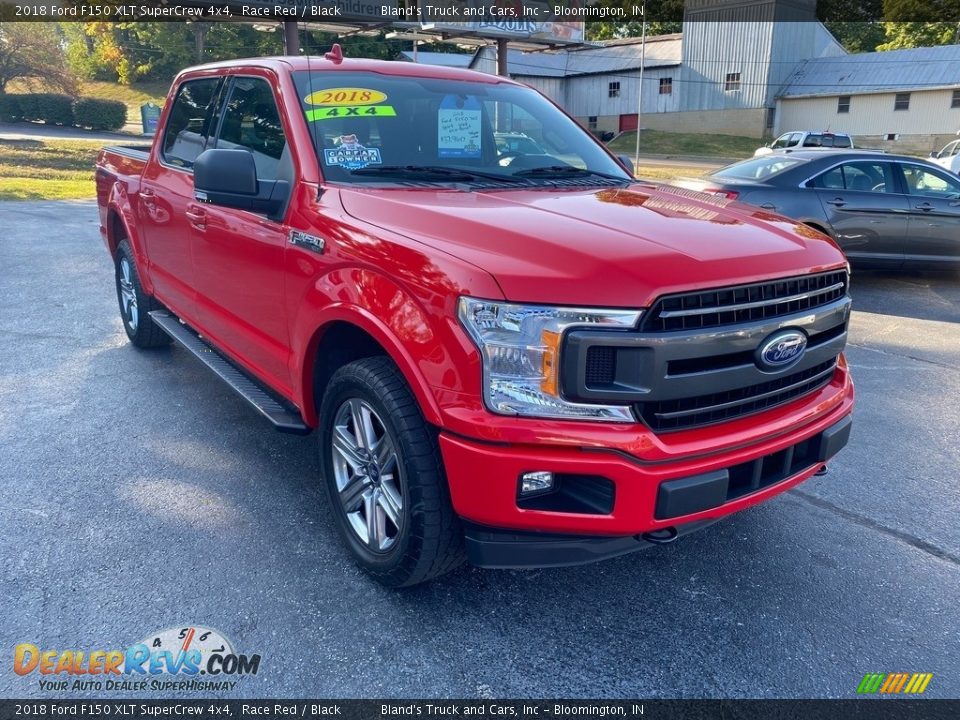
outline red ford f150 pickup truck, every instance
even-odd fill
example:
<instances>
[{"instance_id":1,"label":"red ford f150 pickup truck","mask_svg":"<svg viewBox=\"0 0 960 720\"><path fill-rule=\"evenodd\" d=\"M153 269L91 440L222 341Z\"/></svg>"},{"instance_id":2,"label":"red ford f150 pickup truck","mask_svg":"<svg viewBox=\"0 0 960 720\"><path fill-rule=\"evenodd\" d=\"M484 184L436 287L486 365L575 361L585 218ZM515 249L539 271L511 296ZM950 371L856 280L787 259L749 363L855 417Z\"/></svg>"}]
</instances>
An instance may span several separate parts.
<instances>
[{"instance_id":1,"label":"red ford f150 pickup truck","mask_svg":"<svg viewBox=\"0 0 960 720\"><path fill-rule=\"evenodd\" d=\"M850 310L848 265L829 238L785 219L726 199L635 181L621 161L544 96L508 79L466 71L401 63L343 60L336 50L323 58L261 58L202 66L182 72L171 87L151 150L105 148L96 162L101 230L116 266L116 285L124 327L133 344L143 349L176 340L213 370L280 430L316 434L329 505L344 543L359 564L385 585L420 583L468 560L485 568L577 564L659 544L780 493L818 472L849 439L854 392L843 353ZM501 133L522 133L533 140L527 153L497 147Z\"/></svg>"}]
</instances>

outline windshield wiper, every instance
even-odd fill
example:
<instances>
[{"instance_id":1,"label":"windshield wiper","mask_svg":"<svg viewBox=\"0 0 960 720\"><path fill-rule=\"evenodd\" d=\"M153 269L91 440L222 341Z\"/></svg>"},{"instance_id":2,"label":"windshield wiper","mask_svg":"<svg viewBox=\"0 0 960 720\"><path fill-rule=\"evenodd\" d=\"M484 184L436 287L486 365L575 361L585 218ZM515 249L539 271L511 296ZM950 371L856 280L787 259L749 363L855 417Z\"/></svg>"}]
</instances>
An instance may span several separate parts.
<instances>
[{"instance_id":1,"label":"windshield wiper","mask_svg":"<svg viewBox=\"0 0 960 720\"><path fill-rule=\"evenodd\" d=\"M485 172L468 168L425 165L375 165L349 171L351 175L368 176L390 175L395 176L409 176L424 180L435 179L445 181L465 181L474 180L478 178L508 183L519 183L523 180L511 176Z\"/></svg>"},{"instance_id":2,"label":"windshield wiper","mask_svg":"<svg viewBox=\"0 0 960 720\"><path fill-rule=\"evenodd\" d=\"M568 165L555 165L553 166L544 166L520 170L512 174L514 177L531 178L552 178L594 176L624 182L629 182L628 178L623 177Z\"/></svg>"}]
</instances>

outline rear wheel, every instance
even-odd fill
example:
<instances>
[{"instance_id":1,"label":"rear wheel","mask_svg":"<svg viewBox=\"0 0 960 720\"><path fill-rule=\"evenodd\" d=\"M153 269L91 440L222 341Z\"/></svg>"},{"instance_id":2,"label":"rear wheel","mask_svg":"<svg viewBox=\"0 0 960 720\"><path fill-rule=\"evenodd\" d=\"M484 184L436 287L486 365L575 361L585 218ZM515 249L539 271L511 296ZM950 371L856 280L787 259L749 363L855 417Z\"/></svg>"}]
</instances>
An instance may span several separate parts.
<instances>
[{"instance_id":1,"label":"rear wheel","mask_svg":"<svg viewBox=\"0 0 960 720\"><path fill-rule=\"evenodd\" d=\"M142 288L137 271L133 254L128 242L124 240L118 244L115 262L115 273L117 296L124 328L129 339L136 346L142 348L158 347L168 345L171 341L170 337L154 324L148 313L153 310L162 309L162 305L151 296L147 295Z\"/></svg>"},{"instance_id":2,"label":"rear wheel","mask_svg":"<svg viewBox=\"0 0 960 720\"><path fill-rule=\"evenodd\" d=\"M327 493L339 534L357 563L382 584L394 587L418 584L454 569L464 561L462 529L451 505L435 430L426 423L404 378L387 357L361 359L339 369L331 379L321 402L320 457Z\"/></svg>"}]
</instances>

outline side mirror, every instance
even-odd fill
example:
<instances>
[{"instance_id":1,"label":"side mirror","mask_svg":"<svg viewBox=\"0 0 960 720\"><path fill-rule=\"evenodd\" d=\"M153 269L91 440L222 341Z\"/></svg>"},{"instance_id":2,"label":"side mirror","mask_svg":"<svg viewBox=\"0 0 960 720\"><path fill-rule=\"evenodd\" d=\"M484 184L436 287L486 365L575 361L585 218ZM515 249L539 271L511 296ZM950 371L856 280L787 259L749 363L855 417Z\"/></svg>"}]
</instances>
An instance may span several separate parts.
<instances>
[{"instance_id":1,"label":"side mirror","mask_svg":"<svg viewBox=\"0 0 960 720\"><path fill-rule=\"evenodd\" d=\"M635 168L632 161L628 156L620 154L617 158L623 167L627 170L631 177L635 177Z\"/></svg>"},{"instance_id":2,"label":"side mirror","mask_svg":"<svg viewBox=\"0 0 960 720\"><path fill-rule=\"evenodd\" d=\"M289 193L289 184L285 181L270 181L258 180L253 154L244 149L208 149L201 153L193 163L195 198L201 202L250 211L275 217L284 209Z\"/></svg>"},{"instance_id":3,"label":"side mirror","mask_svg":"<svg viewBox=\"0 0 960 720\"><path fill-rule=\"evenodd\" d=\"M929 157L933 159L939 159L940 157L940 151L934 151L930 153Z\"/></svg>"}]
</instances>

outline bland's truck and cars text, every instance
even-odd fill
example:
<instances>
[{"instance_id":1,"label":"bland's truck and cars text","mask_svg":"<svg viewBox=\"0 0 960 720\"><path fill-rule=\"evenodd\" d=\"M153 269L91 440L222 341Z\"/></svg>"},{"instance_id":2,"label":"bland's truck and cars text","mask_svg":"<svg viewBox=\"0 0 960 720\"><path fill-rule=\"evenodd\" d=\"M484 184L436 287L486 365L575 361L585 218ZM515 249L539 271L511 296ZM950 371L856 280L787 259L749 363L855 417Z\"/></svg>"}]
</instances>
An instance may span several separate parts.
<instances>
[{"instance_id":1,"label":"bland's truck and cars text","mask_svg":"<svg viewBox=\"0 0 960 720\"><path fill-rule=\"evenodd\" d=\"M346 548L365 570L386 586L412 585L448 571L467 559L483 568L573 565L660 544L781 493L819 472L848 439L855 393L843 354L850 309L848 261L829 237L789 219L721 197L634 180L626 165L541 94L505 78L456 69L342 58L336 49L324 58L260 58L201 66L180 73L170 91L151 150L105 147L96 161L101 232L115 263L117 292L126 333L138 348L177 342L211 368L280 430L316 434L330 509ZM517 150L496 141L504 133L521 133L534 141Z\"/></svg>"}]
</instances>

